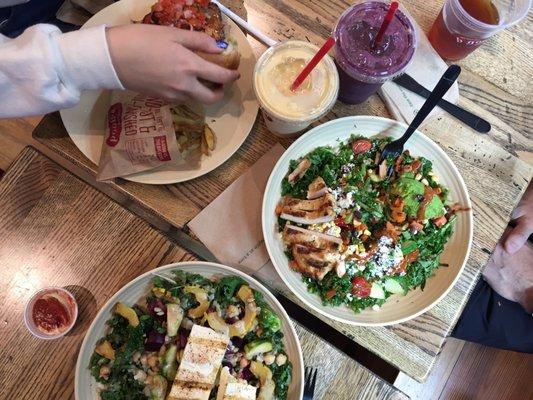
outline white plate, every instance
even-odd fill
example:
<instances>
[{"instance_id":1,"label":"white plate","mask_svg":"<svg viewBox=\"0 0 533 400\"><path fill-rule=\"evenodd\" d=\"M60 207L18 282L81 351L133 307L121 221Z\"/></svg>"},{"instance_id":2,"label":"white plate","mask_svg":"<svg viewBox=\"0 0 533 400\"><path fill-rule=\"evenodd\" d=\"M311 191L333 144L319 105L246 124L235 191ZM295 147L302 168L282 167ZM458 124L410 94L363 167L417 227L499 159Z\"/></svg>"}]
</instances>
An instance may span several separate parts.
<instances>
[{"instance_id":1,"label":"white plate","mask_svg":"<svg viewBox=\"0 0 533 400\"><path fill-rule=\"evenodd\" d=\"M407 321L429 310L449 292L461 274L469 255L473 231L473 220L471 211L459 213L453 235L450 239L441 258L443 263L448 263L450 267L437 269L434 276L428 279L424 291L419 289L410 291L406 296L395 295L389 298L378 312L368 309L356 314L346 306L336 307L323 305L319 297L308 292L300 274L290 269L285 255L282 241L278 235L277 220L275 208L281 197L281 183L288 171L290 161L305 155L317 147L326 145L335 146L337 139L344 141L354 134L370 137L378 134L396 137L401 136L407 127L405 124L385 118L368 116L357 116L337 119L314 128L293 143L278 161L271 174L265 191L262 214L263 232L267 249L275 267L283 280L299 299L314 310L335 320L353 325L372 326L383 326ZM438 145L420 132L416 131L405 147L414 155L424 156L433 162L434 170L443 185L450 189L450 200L472 208L465 184L455 165Z\"/></svg>"},{"instance_id":2,"label":"white plate","mask_svg":"<svg viewBox=\"0 0 533 400\"><path fill-rule=\"evenodd\" d=\"M223 16L230 29L230 36L236 39L242 57L239 69L241 77L228 91L222 101L206 108L206 120L217 136L216 150L208 157L202 157L200 161L192 160L178 168L154 170L127 176L127 180L149 184L169 184L187 181L208 173L222 164L234 154L247 137L254 123L259 107L252 89L252 76L255 63L255 57L245 35L231 20ZM85 156L98 166L105 130L105 116L109 107L110 91L88 91L83 93L80 101L75 107L61 111L60 114L69 136ZM133 20L139 20L147 14L155 0L122 0L105 8L91 18L82 28L105 24L109 26L128 24Z\"/></svg>"},{"instance_id":3,"label":"white plate","mask_svg":"<svg viewBox=\"0 0 533 400\"><path fill-rule=\"evenodd\" d=\"M275 297L262 285L254 279L240 271L220 264L201 262L186 262L171 264L157 268L138 277L119 290L114 296L110 298L98 313L88 330L81 347L78 356L75 374L75 399L80 400L90 400L97 399L96 382L90 374L88 367L97 341L104 336L105 323L111 316L111 310L116 303L120 301L129 304L134 304L146 294L154 277L153 273L168 273L173 270L179 269L188 272L200 274L206 277L236 275L244 279L250 286L263 294L266 301L281 319L285 348L289 359L293 365L292 382L289 389L288 399L300 399L303 395L303 360L301 347L295 330L287 314Z\"/></svg>"}]
</instances>

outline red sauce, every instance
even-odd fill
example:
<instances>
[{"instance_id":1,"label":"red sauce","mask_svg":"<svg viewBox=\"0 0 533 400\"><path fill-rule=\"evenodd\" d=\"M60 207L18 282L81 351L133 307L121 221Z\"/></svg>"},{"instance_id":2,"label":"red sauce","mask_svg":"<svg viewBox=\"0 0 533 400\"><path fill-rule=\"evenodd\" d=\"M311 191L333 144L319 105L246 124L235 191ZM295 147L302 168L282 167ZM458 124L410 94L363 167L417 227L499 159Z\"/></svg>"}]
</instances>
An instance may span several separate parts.
<instances>
[{"instance_id":1,"label":"red sauce","mask_svg":"<svg viewBox=\"0 0 533 400\"><path fill-rule=\"evenodd\" d=\"M71 321L70 313L60 300L53 295L44 295L43 297L37 300L34 304L32 312L32 319L36 326L41 330L48 333L60 332L68 328Z\"/></svg>"}]
</instances>

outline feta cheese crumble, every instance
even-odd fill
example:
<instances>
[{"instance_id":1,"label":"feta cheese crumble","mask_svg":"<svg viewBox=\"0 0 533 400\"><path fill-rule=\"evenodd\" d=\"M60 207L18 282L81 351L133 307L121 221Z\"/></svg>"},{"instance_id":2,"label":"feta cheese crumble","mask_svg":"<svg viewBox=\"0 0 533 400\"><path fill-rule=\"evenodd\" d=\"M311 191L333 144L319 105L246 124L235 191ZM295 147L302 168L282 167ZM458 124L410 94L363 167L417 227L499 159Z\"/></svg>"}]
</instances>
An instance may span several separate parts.
<instances>
[{"instance_id":1,"label":"feta cheese crumble","mask_svg":"<svg viewBox=\"0 0 533 400\"><path fill-rule=\"evenodd\" d=\"M370 259L367 265L372 276L381 277L392 274L393 271L403 259L403 255L401 248L397 243L394 247L392 239L386 236L382 236L377 243L377 249Z\"/></svg>"}]
</instances>

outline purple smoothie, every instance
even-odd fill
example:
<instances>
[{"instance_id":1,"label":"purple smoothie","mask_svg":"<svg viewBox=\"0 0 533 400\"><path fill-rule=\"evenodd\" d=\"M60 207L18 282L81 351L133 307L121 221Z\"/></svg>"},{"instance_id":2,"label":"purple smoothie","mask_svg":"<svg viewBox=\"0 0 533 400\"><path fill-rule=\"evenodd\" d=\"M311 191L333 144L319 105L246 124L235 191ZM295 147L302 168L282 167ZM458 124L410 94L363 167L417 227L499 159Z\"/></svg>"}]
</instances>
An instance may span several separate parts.
<instances>
[{"instance_id":1,"label":"purple smoothie","mask_svg":"<svg viewBox=\"0 0 533 400\"><path fill-rule=\"evenodd\" d=\"M335 61L338 69L340 81L339 100L347 104L358 104L366 100L371 95L377 91L384 82L393 78L403 72L413 57L416 45L416 34L413 24L408 16L400 10L397 10L395 15L387 29L380 44L375 49L371 48L389 7L389 3L377 1L366 1L354 5L345 11L340 17L334 30L334 36L336 41L335 54Z\"/></svg>"}]
</instances>

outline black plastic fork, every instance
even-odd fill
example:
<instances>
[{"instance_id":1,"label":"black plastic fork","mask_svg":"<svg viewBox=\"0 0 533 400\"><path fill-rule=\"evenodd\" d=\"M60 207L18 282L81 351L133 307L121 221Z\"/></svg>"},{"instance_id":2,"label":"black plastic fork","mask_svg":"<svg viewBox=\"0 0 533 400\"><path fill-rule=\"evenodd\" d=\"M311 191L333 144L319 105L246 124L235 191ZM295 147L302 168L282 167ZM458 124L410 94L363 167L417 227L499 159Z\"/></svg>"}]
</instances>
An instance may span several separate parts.
<instances>
[{"instance_id":1,"label":"black plastic fork","mask_svg":"<svg viewBox=\"0 0 533 400\"><path fill-rule=\"evenodd\" d=\"M313 400L314 396L316 381L318 371L316 368L310 367L306 367L305 370L305 376L304 391L303 400Z\"/></svg>"},{"instance_id":2,"label":"black plastic fork","mask_svg":"<svg viewBox=\"0 0 533 400\"><path fill-rule=\"evenodd\" d=\"M387 144L382 151L379 161L379 165L389 157L391 156L394 158L398 157L403 151L404 145L424 120L436 106L457 79L461 72L461 68L456 65L451 65L445 72L425 102L408 127L404 134L398 139ZM390 177L393 172L393 165L389 165L387 171L387 176Z\"/></svg>"}]
</instances>

